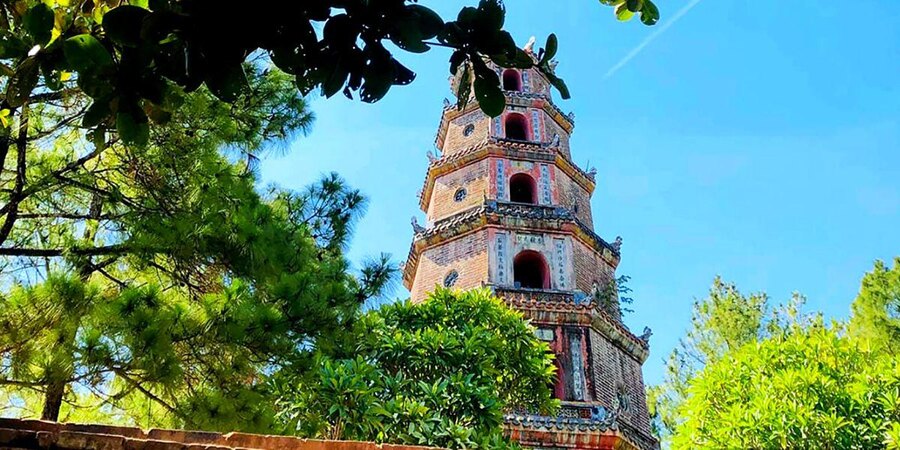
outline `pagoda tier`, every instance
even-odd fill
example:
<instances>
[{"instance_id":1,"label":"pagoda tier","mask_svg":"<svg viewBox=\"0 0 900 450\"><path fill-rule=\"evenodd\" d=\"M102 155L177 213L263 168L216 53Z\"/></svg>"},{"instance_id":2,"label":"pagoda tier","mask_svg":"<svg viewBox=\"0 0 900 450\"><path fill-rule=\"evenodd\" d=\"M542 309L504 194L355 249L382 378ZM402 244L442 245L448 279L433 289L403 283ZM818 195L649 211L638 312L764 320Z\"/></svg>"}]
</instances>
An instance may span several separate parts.
<instances>
[{"instance_id":1,"label":"pagoda tier","mask_svg":"<svg viewBox=\"0 0 900 450\"><path fill-rule=\"evenodd\" d=\"M596 186L595 171L585 171L572 162L568 138L574 128L574 114L564 114L553 104L548 81L539 71L496 68L506 93L507 107L501 116L492 119L482 113L474 99L461 111L446 101L435 143L440 153L431 157L419 200L427 219L423 225L413 219L414 237L402 276L413 301L421 301L437 286L464 289L487 287L530 320L539 338L550 344L558 371L553 393L564 404L557 418L511 412L506 419L507 434L529 448L658 449L651 435L641 368L649 353L649 333L636 337L622 322L615 284L621 241L608 242L594 232L590 199ZM461 77L453 77L450 84L454 87Z\"/></svg>"}]
</instances>

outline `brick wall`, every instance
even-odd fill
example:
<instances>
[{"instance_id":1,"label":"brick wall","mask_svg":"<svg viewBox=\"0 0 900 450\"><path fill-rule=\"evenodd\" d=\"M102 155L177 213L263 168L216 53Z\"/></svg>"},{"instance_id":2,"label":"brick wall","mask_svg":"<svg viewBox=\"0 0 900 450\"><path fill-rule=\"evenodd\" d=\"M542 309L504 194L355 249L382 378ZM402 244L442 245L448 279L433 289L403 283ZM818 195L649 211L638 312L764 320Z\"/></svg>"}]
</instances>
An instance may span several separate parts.
<instances>
[{"instance_id":1,"label":"brick wall","mask_svg":"<svg viewBox=\"0 0 900 450\"><path fill-rule=\"evenodd\" d=\"M602 336L597 331L592 329L590 333L591 356L592 360L591 365L595 400L607 405L615 405L618 389L623 388L630 403L629 407L619 419L646 434L650 434L649 418L641 369L641 363L630 357L624 352Z\"/></svg>"},{"instance_id":2,"label":"brick wall","mask_svg":"<svg viewBox=\"0 0 900 450\"><path fill-rule=\"evenodd\" d=\"M570 138L569 133L562 129L551 117L545 116L544 121L547 137L546 141L550 142L555 134L560 135L560 150L563 155L571 160L571 158L569 143Z\"/></svg>"},{"instance_id":3,"label":"brick wall","mask_svg":"<svg viewBox=\"0 0 900 450\"><path fill-rule=\"evenodd\" d=\"M159 429L143 430L139 428L83 424L75 424L1 418L0 423L0 448L10 449L95 450L225 450L233 449L280 450L424 450L428 447L381 444L369 442L317 440L241 433L220 433Z\"/></svg>"},{"instance_id":4,"label":"brick wall","mask_svg":"<svg viewBox=\"0 0 900 450\"><path fill-rule=\"evenodd\" d=\"M576 289L586 293L591 291L595 281L601 284L605 283L611 280L615 277L615 271L597 252L587 246L579 240L573 240L574 273Z\"/></svg>"},{"instance_id":5,"label":"brick wall","mask_svg":"<svg viewBox=\"0 0 900 450\"><path fill-rule=\"evenodd\" d=\"M577 211L573 211L576 217L589 227L593 227L593 219L589 193L573 180L562 170L554 166L559 205L572 209L577 205Z\"/></svg>"},{"instance_id":6,"label":"brick wall","mask_svg":"<svg viewBox=\"0 0 900 450\"><path fill-rule=\"evenodd\" d=\"M486 140L489 135L490 128L492 124L490 119L479 109L475 109L450 121L442 150L442 155L450 155ZM474 125L474 131L468 136L464 135L465 127L470 124Z\"/></svg>"},{"instance_id":7,"label":"brick wall","mask_svg":"<svg viewBox=\"0 0 900 450\"><path fill-rule=\"evenodd\" d=\"M490 177L489 161L485 159L438 177L435 181L427 211L427 220L431 222L462 211L471 207L482 204L485 197L489 195L488 189ZM465 198L457 203L455 195L460 188L464 188L466 192Z\"/></svg>"},{"instance_id":8,"label":"brick wall","mask_svg":"<svg viewBox=\"0 0 900 450\"><path fill-rule=\"evenodd\" d=\"M443 285L444 279L454 269L458 274L457 282L451 287L464 290L479 287L488 279L488 261L487 230L481 230L462 236L457 239L443 243L435 247L425 250L419 259L417 270L411 291L411 297L413 301L418 301L423 299L434 289L435 285Z\"/></svg>"}]
</instances>

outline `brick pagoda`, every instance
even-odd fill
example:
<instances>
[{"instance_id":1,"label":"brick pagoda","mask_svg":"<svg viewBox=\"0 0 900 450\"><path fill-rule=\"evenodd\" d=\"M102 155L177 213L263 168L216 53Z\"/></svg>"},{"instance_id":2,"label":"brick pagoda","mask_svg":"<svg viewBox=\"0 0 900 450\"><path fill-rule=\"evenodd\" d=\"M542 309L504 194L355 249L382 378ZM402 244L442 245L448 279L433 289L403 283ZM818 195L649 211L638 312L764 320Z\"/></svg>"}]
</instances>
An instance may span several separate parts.
<instances>
[{"instance_id":1,"label":"brick pagoda","mask_svg":"<svg viewBox=\"0 0 900 450\"><path fill-rule=\"evenodd\" d=\"M436 140L440 155L432 154L419 204L427 216L424 226L413 220L414 239L402 278L414 301L420 301L437 285L463 289L487 286L530 319L540 338L548 342L556 357L558 378L554 390L563 405L558 417L545 417L513 412L506 417L507 433L528 448L655 449L659 446L651 435L641 368L648 355L649 329L639 338L622 323L615 289L610 289L620 257L621 239L611 245L594 232L590 199L596 184L595 173L582 170L571 159L569 139L574 127L574 115L564 113L553 103L549 82L539 71L495 68L503 83L507 104L504 114L493 119L483 114L474 99L461 111L446 100ZM455 90L460 77L453 77L450 86Z\"/></svg>"}]
</instances>

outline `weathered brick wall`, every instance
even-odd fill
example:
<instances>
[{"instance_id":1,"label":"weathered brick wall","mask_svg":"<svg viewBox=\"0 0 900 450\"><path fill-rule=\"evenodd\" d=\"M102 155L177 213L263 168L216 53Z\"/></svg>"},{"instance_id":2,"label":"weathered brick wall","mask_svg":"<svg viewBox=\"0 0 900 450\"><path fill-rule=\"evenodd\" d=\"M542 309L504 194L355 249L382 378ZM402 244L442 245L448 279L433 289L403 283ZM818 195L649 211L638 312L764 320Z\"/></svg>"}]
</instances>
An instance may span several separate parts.
<instances>
[{"instance_id":1,"label":"weathered brick wall","mask_svg":"<svg viewBox=\"0 0 900 450\"><path fill-rule=\"evenodd\" d=\"M489 135L491 124L490 120L480 109L476 109L470 112L455 118L449 122L442 151L442 155L451 155L486 140ZM464 135L465 127L470 124L474 126L473 132L468 136Z\"/></svg>"},{"instance_id":2,"label":"weathered brick wall","mask_svg":"<svg viewBox=\"0 0 900 450\"><path fill-rule=\"evenodd\" d=\"M615 271L597 252L590 248L576 238L573 242L575 289L586 293L591 292L594 281L602 285L612 280L615 276Z\"/></svg>"},{"instance_id":3,"label":"weathered brick wall","mask_svg":"<svg viewBox=\"0 0 900 450\"><path fill-rule=\"evenodd\" d=\"M424 251L419 260L418 266L411 291L411 297L413 301L421 300L438 285L443 285L444 279L454 269L458 274L458 278L452 287L465 290L481 286L483 282L488 279L488 268L487 230L480 230Z\"/></svg>"},{"instance_id":4,"label":"weathered brick wall","mask_svg":"<svg viewBox=\"0 0 900 450\"><path fill-rule=\"evenodd\" d=\"M432 222L483 203L485 197L489 195L488 188L490 181L490 163L485 159L438 177L435 181L427 211L427 220ZM461 201L456 201L455 196L457 191L462 188L466 191L465 198Z\"/></svg>"},{"instance_id":5,"label":"weathered brick wall","mask_svg":"<svg viewBox=\"0 0 900 450\"><path fill-rule=\"evenodd\" d=\"M552 141L554 135L560 135L560 150L563 155L571 160L571 157L569 144L570 138L569 133L564 130L549 116L545 115L544 121L547 137L546 141L548 142Z\"/></svg>"},{"instance_id":6,"label":"weathered brick wall","mask_svg":"<svg viewBox=\"0 0 900 450\"><path fill-rule=\"evenodd\" d=\"M556 188L558 195L558 201L560 205L568 208L573 211L576 217L589 227L593 227L593 221L592 210L590 202L590 196L587 191L573 180L562 170L554 166L556 184Z\"/></svg>"},{"instance_id":7,"label":"weathered brick wall","mask_svg":"<svg viewBox=\"0 0 900 450\"><path fill-rule=\"evenodd\" d=\"M0 448L9 449L88 450L213 450L244 449L273 450L423 450L429 447L380 444L370 442L318 440L242 433L221 433L159 429L143 430L139 428L85 424L60 423L34 420L24 420L0 418Z\"/></svg>"},{"instance_id":8,"label":"weathered brick wall","mask_svg":"<svg viewBox=\"0 0 900 450\"><path fill-rule=\"evenodd\" d=\"M641 363L629 356L611 342L592 329L590 333L591 356L592 360L591 365L595 400L607 405L615 405L618 389L623 388L630 403L629 407L622 415L620 419L635 428L649 435L650 427L644 386L641 369Z\"/></svg>"}]
</instances>

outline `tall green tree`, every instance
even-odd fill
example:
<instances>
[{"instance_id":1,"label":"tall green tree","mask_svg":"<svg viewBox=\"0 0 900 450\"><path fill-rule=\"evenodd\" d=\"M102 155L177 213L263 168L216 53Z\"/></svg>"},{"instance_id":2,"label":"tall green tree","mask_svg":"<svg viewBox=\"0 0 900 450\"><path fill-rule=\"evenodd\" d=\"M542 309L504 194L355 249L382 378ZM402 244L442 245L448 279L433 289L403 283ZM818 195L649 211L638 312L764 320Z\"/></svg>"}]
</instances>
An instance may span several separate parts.
<instances>
[{"instance_id":1,"label":"tall green tree","mask_svg":"<svg viewBox=\"0 0 900 450\"><path fill-rule=\"evenodd\" d=\"M510 410L552 411L558 406L550 391L555 371L549 347L537 338L522 316L485 290L462 292L439 289L420 304L404 303L391 304L369 313L359 322L355 342L320 357L318 372L304 378L287 372L276 378L281 394L282 415L287 431L311 437L366 440L456 448L495 448L509 445L502 435L503 414Z\"/></svg>"},{"instance_id":2,"label":"tall green tree","mask_svg":"<svg viewBox=\"0 0 900 450\"><path fill-rule=\"evenodd\" d=\"M786 333L743 346L708 366L690 382L688 399L678 407L678 414L682 419L674 433L671 447L679 449L714 448L789 449L870 449L897 448L900 428L900 365L896 358L885 358L880 354L864 348L855 340L847 338L838 325L827 326L819 319L811 324L794 326Z\"/></svg>"},{"instance_id":3,"label":"tall green tree","mask_svg":"<svg viewBox=\"0 0 900 450\"><path fill-rule=\"evenodd\" d=\"M693 364L672 364L682 353L673 354L665 383L651 388L651 401L665 441L673 448L786 448L835 449L900 448L900 360L892 346L891 321L897 300L898 272L877 261L873 271L865 275L859 295L853 305L854 314L848 327L840 323L826 324L820 315L806 315L801 312L803 298L795 294L793 302L771 310L764 295L744 297L732 286L725 288L717 281L709 298L695 307L694 328L688 334L689 342L706 342L691 347L707 358L693 358Z\"/></svg>"},{"instance_id":4,"label":"tall green tree","mask_svg":"<svg viewBox=\"0 0 900 450\"><path fill-rule=\"evenodd\" d=\"M690 383L703 368L718 361L728 353L768 335L771 328L775 326L772 322L772 309L768 302L768 297L763 293L742 294L734 284L725 282L716 276L706 298L694 302L690 327L666 361L666 373L663 383L648 388L648 403L656 433L664 439L676 428L681 420L677 412L680 405L686 400Z\"/></svg>"},{"instance_id":5,"label":"tall green tree","mask_svg":"<svg viewBox=\"0 0 900 450\"><path fill-rule=\"evenodd\" d=\"M863 277L859 293L852 305L852 315L850 323L850 333L863 340L877 350L900 356L900 257L894 259L893 267L889 268L883 261L876 261L874 269Z\"/></svg>"},{"instance_id":6,"label":"tall green tree","mask_svg":"<svg viewBox=\"0 0 900 450\"><path fill-rule=\"evenodd\" d=\"M100 406L133 421L147 418L135 406L152 404L162 425L209 429L269 430L274 406L265 395L264 375L285 367L301 372L309 367L314 346L350 329L360 305L383 287L391 271L386 261L378 261L354 277L342 253L354 221L365 207L365 198L332 175L303 193L272 189L260 194L251 164L259 153L308 128L312 118L289 76L259 64L249 66L252 93L227 105L205 90L177 95L180 106L164 126L153 129L146 146L127 146L114 133L90 136L72 122L85 116L86 99L76 92L19 116L15 160L24 160L22 172L1 174L3 191L15 194L14 217L3 236L0 305L0 351L6 364L0 367L0 387L22 413L55 421L66 403Z\"/></svg>"}]
</instances>

